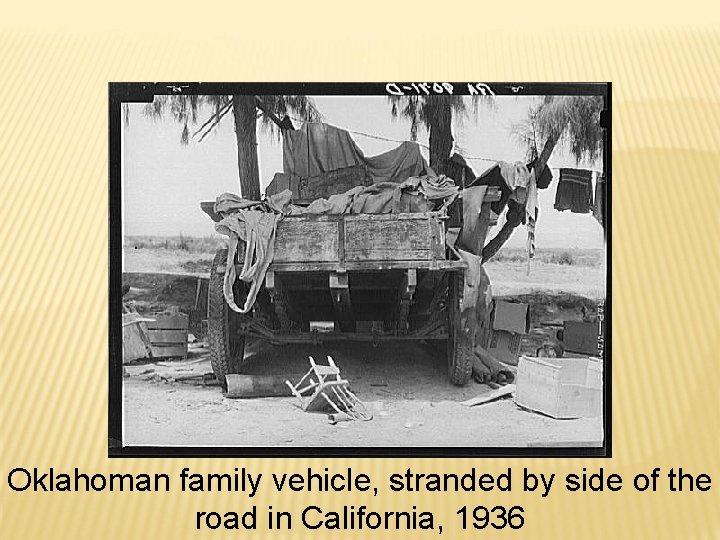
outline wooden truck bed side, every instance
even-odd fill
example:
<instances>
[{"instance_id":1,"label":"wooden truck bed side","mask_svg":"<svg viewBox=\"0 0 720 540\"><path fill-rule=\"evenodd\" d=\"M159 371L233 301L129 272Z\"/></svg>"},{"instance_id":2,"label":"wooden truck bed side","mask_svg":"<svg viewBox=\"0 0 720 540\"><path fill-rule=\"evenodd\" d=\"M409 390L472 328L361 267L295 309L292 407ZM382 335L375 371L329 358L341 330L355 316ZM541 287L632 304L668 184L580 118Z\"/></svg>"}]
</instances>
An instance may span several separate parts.
<instances>
[{"instance_id":1,"label":"wooden truck bed side","mask_svg":"<svg viewBox=\"0 0 720 540\"><path fill-rule=\"evenodd\" d=\"M386 264L409 269L416 262L422 267L435 267L445 260L445 232L440 213L409 213L404 214L365 214L351 215L289 216L279 222L275 242L275 253L271 269L286 270L293 268L300 270L311 270L384 269Z\"/></svg>"}]
</instances>

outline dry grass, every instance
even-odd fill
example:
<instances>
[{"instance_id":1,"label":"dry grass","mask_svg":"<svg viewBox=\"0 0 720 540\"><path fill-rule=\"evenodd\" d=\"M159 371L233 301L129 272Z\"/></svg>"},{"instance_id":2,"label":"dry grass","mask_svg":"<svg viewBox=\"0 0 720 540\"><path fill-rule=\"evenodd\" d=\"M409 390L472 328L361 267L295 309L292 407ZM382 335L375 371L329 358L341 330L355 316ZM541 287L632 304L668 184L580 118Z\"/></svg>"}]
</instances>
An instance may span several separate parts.
<instances>
[{"instance_id":1,"label":"dry grass","mask_svg":"<svg viewBox=\"0 0 720 540\"><path fill-rule=\"evenodd\" d=\"M125 238L125 249L144 250L156 250L175 251L191 253L199 253L214 254L217 248L222 245L222 240L215 236L196 237L181 235L175 236L129 236Z\"/></svg>"},{"instance_id":2,"label":"dry grass","mask_svg":"<svg viewBox=\"0 0 720 540\"><path fill-rule=\"evenodd\" d=\"M540 248L536 251L533 263L537 262L567 266L600 267L604 265L604 257L603 250L595 249ZM493 258L491 262L502 263L525 263L527 259L527 253L525 249L521 248L509 248L505 247Z\"/></svg>"},{"instance_id":3,"label":"dry grass","mask_svg":"<svg viewBox=\"0 0 720 540\"><path fill-rule=\"evenodd\" d=\"M606 269L603 250L573 249L538 249L534 257L530 262L530 270L528 274L528 262L526 250L519 248L504 248L498 255L485 264L485 268L491 280L493 293L500 296L512 296L540 292L555 294L569 293L597 300L603 299L606 293L605 280Z\"/></svg>"},{"instance_id":4,"label":"dry grass","mask_svg":"<svg viewBox=\"0 0 720 540\"><path fill-rule=\"evenodd\" d=\"M500 296L526 294L535 292L562 293L571 293L598 300L605 297L605 264L602 250L558 249L539 249L530 265L530 273L527 272L527 255L523 248L506 248L484 266L491 279L494 294ZM149 272L185 274L206 276L210 269L212 258L217 248L223 245L223 237L157 237L144 236L126 238L124 253L124 272Z\"/></svg>"}]
</instances>

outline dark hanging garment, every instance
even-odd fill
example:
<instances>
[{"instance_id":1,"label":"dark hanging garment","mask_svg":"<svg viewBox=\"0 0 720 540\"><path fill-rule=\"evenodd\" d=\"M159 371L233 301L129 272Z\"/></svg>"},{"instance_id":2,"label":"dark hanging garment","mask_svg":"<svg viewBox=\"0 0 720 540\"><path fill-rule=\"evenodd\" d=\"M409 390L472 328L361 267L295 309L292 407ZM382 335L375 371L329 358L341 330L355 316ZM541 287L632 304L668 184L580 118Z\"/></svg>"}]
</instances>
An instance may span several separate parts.
<instances>
[{"instance_id":1,"label":"dark hanging garment","mask_svg":"<svg viewBox=\"0 0 720 540\"><path fill-rule=\"evenodd\" d=\"M485 171L470 184L466 183L466 187L472 186L483 185L494 186L499 188L501 192L501 199L490 204L492 209L497 214L502 213L506 205L510 207L509 201L512 194L512 190L507 184L501 173L500 166L497 164ZM553 177L550 168L546 165L539 177L536 176L536 184L538 189L546 189L549 185ZM531 170L534 166L536 159L526 165L527 169ZM525 223L524 216L519 222Z\"/></svg>"},{"instance_id":2,"label":"dark hanging garment","mask_svg":"<svg viewBox=\"0 0 720 540\"><path fill-rule=\"evenodd\" d=\"M559 182L556 193L554 208L559 211L569 210L574 213L587 213L591 210L593 198L592 189L592 171L589 170L564 168L560 170L560 175Z\"/></svg>"},{"instance_id":3,"label":"dark hanging garment","mask_svg":"<svg viewBox=\"0 0 720 540\"><path fill-rule=\"evenodd\" d=\"M599 223L604 226L605 200L605 175L599 175L596 182L593 210L593 214Z\"/></svg>"},{"instance_id":4,"label":"dark hanging garment","mask_svg":"<svg viewBox=\"0 0 720 540\"><path fill-rule=\"evenodd\" d=\"M476 176L473 170L467 162L460 154L454 153L449 159L445 161L442 167L435 171L436 173L445 175L454 180L455 184L462 189L473 184Z\"/></svg>"},{"instance_id":5,"label":"dark hanging garment","mask_svg":"<svg viewBox=\"0 0 720 540\"><path fill-rule=\"evenodd\" d=\"M545 165L543 171L538 175L536 171L536 185L538 189L547 189L552 181L553 176L551 170L548 165ZM533 169L538 159L534 159L526 165L529 170Z\"/></svg>"},{"instance_id":6,"label":"dark hanging garment","mask_svg":"<svg viewBox=\"0 0 720 540\"><path fill-rule=\"evenodd\" d=\"M500 166L496 164L482 173L480 176L473 181L472 186L481 186L479 185L491 186L499 188L501 192L501 198L497 201L491 202L491 207L494 213L501 214L508 202L512 194L512 190L507 184L501 173Z\"/></svg>"}]
</instances>

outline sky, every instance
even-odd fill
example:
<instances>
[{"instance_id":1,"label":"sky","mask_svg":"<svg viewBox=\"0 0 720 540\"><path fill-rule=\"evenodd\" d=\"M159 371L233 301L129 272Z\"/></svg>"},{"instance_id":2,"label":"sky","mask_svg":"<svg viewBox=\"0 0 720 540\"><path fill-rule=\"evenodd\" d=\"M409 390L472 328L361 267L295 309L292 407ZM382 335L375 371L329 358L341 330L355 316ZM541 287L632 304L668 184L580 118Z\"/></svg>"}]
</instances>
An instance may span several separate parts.
<instances>
[{"instance_id":1,"label":"sky","mask_svg":"<svg viewBox=\"0 0 720 540\"><path fill-rule=\"evenodd\" d=\"M214 224L200 208L200 201L211 201L224 192L238 193L237 153L232 115L227 115L209 136L200 142L192 138L187 146L180 143L181 126L171 119L151 119L143 115L143 104L130 104L129 124L123 123L123 226L125 235L172 236L176 235L207 236L214 234ZM467 160L478 175L497 161L525 161L525 148L512 136L512 126L525 118L534 98L523 96L496 96L494 106L481 106L476 117L471 114L454 125L455 145L464 156L476 158ZM558 167L578 167L574 158L562 149L556 149L549 162L555 178L548 189L539 191L540 216L536 228L536 247L541 248L603 248L603 229L592 215L556 211L553 207L558 180ZM384 96L314 96L313 100L327 123L349 130L401 141L410 139L410 121L392 118L389 104ZM261 190L269 183L275 172L282 172L282 142L260 128L258 137ZM352 132L352 137L367 156L375 155L396 147L400 142L383 141ZM518 247L525 246L525 227L518 227L507 245ZM417 142L427 145L428 133L420 129ZM200 113L200 124L210 115L210 110ZM599 168L600 164L579 164L588 168ZM428 149L422 148L426 158ZM504 222L501 216L498 227Z\"/></svg>"}]
</instances>

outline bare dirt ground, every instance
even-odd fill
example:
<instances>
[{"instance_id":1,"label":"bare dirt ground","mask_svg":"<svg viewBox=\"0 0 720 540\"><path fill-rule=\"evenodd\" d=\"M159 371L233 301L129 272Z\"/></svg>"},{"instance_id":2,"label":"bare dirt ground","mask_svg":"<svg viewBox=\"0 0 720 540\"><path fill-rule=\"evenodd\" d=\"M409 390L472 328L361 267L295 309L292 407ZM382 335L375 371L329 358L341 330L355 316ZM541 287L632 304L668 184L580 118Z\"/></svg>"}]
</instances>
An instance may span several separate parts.
<instances>
[{"instance_id":1,"label":"bare dirt ground","mask_svg":"<svg viewBox=\"0 0 720 540\"><path fill-rule=\"evenodd\" d=\"M492 391L488 386L471 383L461 389L448 383L444 362L422 345L389 344L380 346L343 344L335 346L277 347L255 343L248 349L246 373L275 374L302 373L308 369L308 354L324 363L327 353L333 357L355 393L373 411L373 420L366 422L356 421L330 425L325 415L304 412L296 406L294 398L285 397L232 400L224 398L219 388L170 381L175 377L210 371L209 361L203 352L183 361L128 366L130 377L123 380L125 443L130 445L253 446L358 446L422 446L507 447L585 445L598 446L602 440L602 418L558 420L518 408L509 398L474 407L462 406L461 401Z\"/></svg>"},{"instance_id":2,"label":"bare dirt ground","mask_svg":"<svg viewBox=\"0 0 720 540\"><path fill-rule=\"evenodd\" d=\"M376 348L363 344L277 347L252 341L246 349L246 374L302 374L309 368L308 355L323 363L327 354L333 357L356 394L373 410L373 421L329 424L326 415L305 413L294 405L294 399L282 397L233 400L224 398L219 388L175 379L211 371L207 352L200 343L184 361L162 360L127 366L128 377L123 380L125 444L137 445L282 446L456 446L476 447L499 446L598 446L603 440L602 419L557 420L518 408L510 398L470 408L460 402L491 391L489 386L471 383L461 389L448 383L444 358L422 344L385 344ZM486 264L495 295L530 303L534 330L522 340L522 352L531 352L554 331L551 325L566 319L581 320L596 309L597 301L604 297L604 266L593 256L587 261L575 256L575 264L555 264L554 255L533 261L529 276L526 263L515 256ZM212 256L210 249L181 249L152 245L152 241L127 246L124 255L124 280L132 287L125 299L134 301L141 312L160 311L173 305L190 314L191 331L202 339L202 306L197 277L207 277Z\"/></svg>"}]
</instances>

